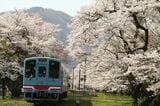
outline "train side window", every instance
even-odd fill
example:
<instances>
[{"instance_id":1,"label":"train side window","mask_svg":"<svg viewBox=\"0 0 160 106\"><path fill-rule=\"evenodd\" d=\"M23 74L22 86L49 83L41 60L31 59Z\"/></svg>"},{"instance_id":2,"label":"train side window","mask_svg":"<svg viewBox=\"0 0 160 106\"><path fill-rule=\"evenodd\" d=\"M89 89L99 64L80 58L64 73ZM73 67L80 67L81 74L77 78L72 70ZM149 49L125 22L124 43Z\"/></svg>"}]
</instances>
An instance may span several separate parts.
<instances>
[{"instance_id":1,"label":"train side window","mask_svg":"<svg viewBox=\"0 0 160 106\"><path fill-rule=\"evenodd\" d=\"M50 60L49 65L49 77L52 78L59 78L59 73L60 67L60 63L56 61Z\"/></svg>"},{"instance_id":2,"label":"train side window","mask_svg":"<svg viewBox=\"0 0 160 106\"><path fill-rule=\"evenodd\" d=\"M26 78L31 77L35 77L35 75L36 69L35 71L36 60L28 60L27 62L26 60L25 67L25 77L28 77Z\"/></svg>"}]
</instances>

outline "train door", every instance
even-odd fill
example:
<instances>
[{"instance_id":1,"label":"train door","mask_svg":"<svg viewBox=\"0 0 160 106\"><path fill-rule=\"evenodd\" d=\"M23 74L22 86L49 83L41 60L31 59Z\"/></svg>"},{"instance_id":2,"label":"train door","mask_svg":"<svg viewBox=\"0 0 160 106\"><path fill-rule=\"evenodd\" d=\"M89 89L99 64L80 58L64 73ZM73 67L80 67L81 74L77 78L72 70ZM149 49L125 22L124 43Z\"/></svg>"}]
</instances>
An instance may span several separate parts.
<instances>
[{"instance_id":1,"label":"train door","mask_svg":"<svg viewBox=\"0 0 160 106\"><path fill-rule=\"evenodd\" d=\"M46 84L47 80L46 82L47 76L47 67L44 65L39 65L38 68L38 72L37 83L38 85L42 85Z\"/></svg>"},{"instance_id":2,"label":"train door","mask_svg":"<svg viewBox=\"0 0 160 106\"><path fill-rule=\"evenodd\" d=\"M61 82L60 73L60 62L54 60L50 60L49 63L49 76L48 74L49 78L50 85L59 86L61 86Z\"/></svg>"}]
</instances>

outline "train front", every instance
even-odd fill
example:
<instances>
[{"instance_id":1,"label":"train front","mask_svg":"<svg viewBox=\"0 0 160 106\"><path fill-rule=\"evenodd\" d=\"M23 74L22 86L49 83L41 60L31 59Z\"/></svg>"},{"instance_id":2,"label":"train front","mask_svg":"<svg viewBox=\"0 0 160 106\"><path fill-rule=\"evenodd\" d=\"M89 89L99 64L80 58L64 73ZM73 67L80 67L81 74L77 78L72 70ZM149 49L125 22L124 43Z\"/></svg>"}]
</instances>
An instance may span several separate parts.
<instances>
[{"instance_id":1,"label":"train front","mask_svg":"<svg viewBox=\"0 0 160 106\"><path fill-rule=\"evenodd\" d=\"M31 57L33 58L29 58L25 59L24 64L23 81L23 86L22 90L24 93L24 98L29 102L46 101L58 101L60 98L60 94L62 94L62 79L60 73L61 75L61 64L59 60L47 57Z\"/></svg>"}]
</instances>

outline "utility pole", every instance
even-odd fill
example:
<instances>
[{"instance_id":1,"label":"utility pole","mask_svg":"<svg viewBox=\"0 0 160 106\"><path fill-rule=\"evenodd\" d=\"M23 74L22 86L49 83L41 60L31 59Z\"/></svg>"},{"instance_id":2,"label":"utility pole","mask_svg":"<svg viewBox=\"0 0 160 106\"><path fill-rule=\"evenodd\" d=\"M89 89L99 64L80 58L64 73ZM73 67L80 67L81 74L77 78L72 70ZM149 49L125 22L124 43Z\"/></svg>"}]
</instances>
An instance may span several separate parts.
<instances>
[{"instance_id":1,"label":"utility pole","mask_svg":"<svg viewBox=\"0 0 160 106\"><path fill-rule=\"evenodd\" d=\"M79 69L79 86L78 87L80 91L80 83L81 77L80 79L81 75L81 69Z\"/></svg>"},{"instance_id":2,"label":"utility pole","mask_svg":"<svg viewBox=\"0 0 160 106\"><path fill-rule=\"evenodd\" d=\"M85 66L84 79L84 89L85 91L85 87L86 77L86 63L87 59L85 57Z\"/></svg>"},{"instance_id":3,"label":"utility pole","mask_svg":"<svg viewBox=\"0 0 160 106\"><path fill-rule=\"evenodd\" d=\"M72 75L72 91L74 88L74 68L73 66Z\"/></svg>"}]
</instances>

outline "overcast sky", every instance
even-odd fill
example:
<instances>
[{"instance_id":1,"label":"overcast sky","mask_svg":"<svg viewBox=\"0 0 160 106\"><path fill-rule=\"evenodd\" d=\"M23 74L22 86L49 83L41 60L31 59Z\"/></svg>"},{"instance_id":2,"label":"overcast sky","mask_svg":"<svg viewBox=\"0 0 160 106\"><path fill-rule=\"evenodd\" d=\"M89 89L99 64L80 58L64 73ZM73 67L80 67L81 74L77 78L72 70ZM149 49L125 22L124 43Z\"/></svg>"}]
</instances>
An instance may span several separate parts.
<instances>
[{"instance_id":1,"label":"overcast sky","mask_svg":"<svg viewBox=\"0 0 160 106\"><path fill-rule=\"evenodd\" d=\"M90 4L94 2L94 0L0 0L0 12L8 11L16 9L25 9L33 7L37 7L38 5L38 7L51 8L55 10L57 10L65 12L72 16L76 15L77 10L78 12L81 6Z\"/></svg>"}]
</instances>

